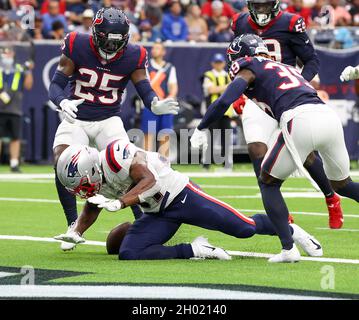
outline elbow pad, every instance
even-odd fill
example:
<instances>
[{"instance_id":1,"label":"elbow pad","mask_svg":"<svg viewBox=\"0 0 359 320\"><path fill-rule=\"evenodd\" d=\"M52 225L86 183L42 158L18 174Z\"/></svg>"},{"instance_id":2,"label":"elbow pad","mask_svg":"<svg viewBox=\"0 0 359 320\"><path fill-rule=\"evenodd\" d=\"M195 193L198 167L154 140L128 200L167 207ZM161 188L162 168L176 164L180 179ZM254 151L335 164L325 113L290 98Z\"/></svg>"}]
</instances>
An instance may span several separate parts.
<instances>
[{"instance_id":1,"label":"elbow pad","mask_svg":"<svg viewBox=\"0 0 359 320\"><path fill-rule=\"evenodd\" d=\"M140 202L141 203L146 201L146 199L153 197L155 194L161 191L161 186L157 172L155 170L152 165L147 162L147 166L153 175L155 179L155 183L150 189L146 190L142 193L138 195Z\"/></svg>"}]
</instances>

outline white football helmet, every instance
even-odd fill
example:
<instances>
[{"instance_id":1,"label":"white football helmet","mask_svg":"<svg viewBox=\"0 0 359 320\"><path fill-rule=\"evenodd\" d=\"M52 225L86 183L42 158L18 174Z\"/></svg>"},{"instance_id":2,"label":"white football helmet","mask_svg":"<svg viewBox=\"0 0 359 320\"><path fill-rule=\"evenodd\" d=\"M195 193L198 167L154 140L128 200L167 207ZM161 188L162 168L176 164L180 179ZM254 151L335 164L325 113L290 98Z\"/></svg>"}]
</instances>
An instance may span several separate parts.
<instances>
[{"instance_id":1,"label":"white football helmet","mask_svg":"<svg viewBox=\"0 0 359 320\"><path fill-rule=\"evenodd\" d=\"M84 145L72 145L63 151L58 161L56 169L58 178L68 191L82 198L88 198L97 194L102 186L102 181L103 177L101 169L100 154L98 150Z\"/></svg>"}]
</instances>

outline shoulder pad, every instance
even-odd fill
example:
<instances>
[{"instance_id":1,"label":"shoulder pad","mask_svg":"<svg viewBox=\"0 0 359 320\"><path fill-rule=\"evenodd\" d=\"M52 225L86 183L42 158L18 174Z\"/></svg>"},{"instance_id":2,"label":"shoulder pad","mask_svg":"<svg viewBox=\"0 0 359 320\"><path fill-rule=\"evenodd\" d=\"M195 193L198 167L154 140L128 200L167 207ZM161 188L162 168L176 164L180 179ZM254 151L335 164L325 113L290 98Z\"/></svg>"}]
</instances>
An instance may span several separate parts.
<instances>
[{"instance_id":1,"label":"shoulder pad","mask_svg":"<svg viewBox=\"0 0 359 320\"><path fill-rule=\"evenodd\" d=\"M78 33L76 32L70 32L72 33L68 33L63 40L61 45L61 49L64 54L69 57L71 56L73 51L75 39L77 37Z\"/></svg>"},{"instance_id":2,"label":"shoulder pad","mask_svg":"<svg viewBox=\"0 0 359 320\"><path fill-rule=\"evenodd\" d=\"M251 57L242 57L233 62L229 71L229 75L232 80L235 78L240 70L252 65L253 61L253 58Z\"/></svg>"}]
</instances>

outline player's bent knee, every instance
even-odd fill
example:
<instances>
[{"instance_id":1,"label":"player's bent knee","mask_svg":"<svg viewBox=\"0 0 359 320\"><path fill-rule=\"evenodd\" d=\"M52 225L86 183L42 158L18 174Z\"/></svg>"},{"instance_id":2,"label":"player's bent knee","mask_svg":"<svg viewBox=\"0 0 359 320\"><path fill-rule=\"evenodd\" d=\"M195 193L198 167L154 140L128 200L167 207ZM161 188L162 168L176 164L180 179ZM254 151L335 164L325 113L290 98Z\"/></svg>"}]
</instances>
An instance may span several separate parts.
<instances>
[{"instance_id":1,"label":"player's bent knee","mask_svg":"<svg viewBox=\"0 0 359 320\"><path fill-rule=\"evenodd\" d=\"M119 255L119 259L122 260L140 260L144 258L142 257L141 256L141 252L138 250L136 250L128 248L120 248Z\"/></svg>"},{"instance_id":2,"label":"player's bent knee","mask_svg":"<svg viewBox=\"0 0 359 320\"><path fill-rule=\"evenodd\" d=\"M236 237L239 238L249 238L255 235L256 233L256 227L253 225L247 224L246 226L240 229L237 233Z\"/></svg>"},{"instance_id":3,"label":"player's bent knee","mask_svg":"<svg viewBox=\"0 0 359 320\"><path fill-rule=\"evenodd\" d=\"M339 190L343 188L351 181L353 180L349 177L345 179L340 181L336 181L330 180L331 185L335 192L341 191Z\"/></svg>"},{"instance_id":4,"label":"player's bent knee","mask_svg":"<svg viewBox=\"0 0 359 320\"><path fill-rule=\"evenodd\" d=\"M255 159L260 159L264 157L268 149L266 144L259 142L254 142L256 143L252 143L248 144L248 149L249 155L252 160Z\"/></svg>"},{"instance_id":5,"label":"player's bent knee","mask_svg":"<svg viewBox=\"0 0 359 320\"><path fill-rule=\"evenodd\" d=\"M63 152L63 151L69 147L69 145L61 144L63 145L60 145L56 146L53 150L54 161L55 167L57 163L59 158Z\"/></svg>"}]
</instances>

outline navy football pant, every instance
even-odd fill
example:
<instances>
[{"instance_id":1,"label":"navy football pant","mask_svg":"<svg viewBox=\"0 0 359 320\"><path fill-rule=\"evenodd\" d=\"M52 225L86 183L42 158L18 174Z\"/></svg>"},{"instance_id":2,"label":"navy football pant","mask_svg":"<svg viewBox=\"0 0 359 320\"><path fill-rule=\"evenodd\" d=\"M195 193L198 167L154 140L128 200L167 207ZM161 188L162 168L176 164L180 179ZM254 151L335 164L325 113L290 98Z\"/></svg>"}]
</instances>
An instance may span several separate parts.
<instances>
[{"instance_id":1,"label":"navy football pant","mask_svg":"<svg viewBox=\"0 0 359 320\"><path fill-rule=\"evenodd\" d=\"M242 214L227 204L205 193L196 187L190 182L184 189L162 213L147 214L143 214L140 219L136 220L129 230L122 243L119 254L120 259L129 260L152 259L187 259L193 257L193 252L190 244L180 244L172 246L165 246L164 244L173 237L181 225L183 223L221 232L239 238L248 238L257 233L262 234L274 235L276 234L272 224L267 216L259 214L250 218Z\"/></svg>"}]
</instances>

